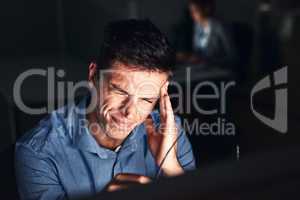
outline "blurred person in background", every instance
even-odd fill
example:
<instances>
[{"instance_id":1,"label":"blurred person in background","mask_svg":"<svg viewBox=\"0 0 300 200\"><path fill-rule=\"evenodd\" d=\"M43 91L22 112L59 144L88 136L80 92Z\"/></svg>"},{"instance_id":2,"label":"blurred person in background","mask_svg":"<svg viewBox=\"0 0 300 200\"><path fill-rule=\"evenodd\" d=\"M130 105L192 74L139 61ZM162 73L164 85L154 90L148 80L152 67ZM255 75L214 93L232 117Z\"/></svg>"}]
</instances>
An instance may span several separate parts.
<instances>
[{"instance_id":1,"label":"blurred person in background","mask_svg":"<svg viewBox=\"0 0 300 200\"><path fill-rule=\"evenodd\" d=\"M178 63L193 64L204 64L209 66L213 66L225 68L233 68L236 62L236 51L230 36L221 23L214 17L215 9L215 0L188 0L188 9L189 13L185 20L176 28L174 42L177 52L176 57Z\"/></svg>"}]
</instances>

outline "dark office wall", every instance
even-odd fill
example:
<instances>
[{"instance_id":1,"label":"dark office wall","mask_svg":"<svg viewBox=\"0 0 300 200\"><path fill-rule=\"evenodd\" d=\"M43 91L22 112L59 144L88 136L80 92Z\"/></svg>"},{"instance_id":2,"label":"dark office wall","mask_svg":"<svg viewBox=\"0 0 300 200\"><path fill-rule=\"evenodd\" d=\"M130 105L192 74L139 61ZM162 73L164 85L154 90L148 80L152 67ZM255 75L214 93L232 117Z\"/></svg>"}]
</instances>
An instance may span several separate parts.
<instances>
[{"instance_id":1,"label":"dark office wall","mask_svg":"<svg viewBox=\"0 0 300 200\"><path fill-rule=\"evenodd\" d=\"M257 5L259 1L260 0L231 0L227 1L221 0L216 0L216 13L218 17L228 22L233 22L231 21L247 23L249 24L253 24L255 19Z\"/></svg>"},{"instance_id":2,"label":"dark office wall","mask_svg":"<svg viewBox=\"0 0 300 200\"><path fill-rule=\"evenodd\" d=\"M57 52L59 48L57 18L58 18L57 1L46 1L30 0L26 0L24 4L25 11L24 24L24 34L23 38L24 38L23 42L25 51L27 51L31 54L35 55L41 53L48 53ZM27 52L24 54L28 54Z\"/></svg>"},{"instance_id":3,"label":"dark office wall","mask_svg":"<svg viewBox=\"0 0 300 200\"><path fill-rule=\"evenodd\" d=\"M13 0L11 1L1 1L0 4L0 45L0 51L1 55L5 55L14 54L14 52L18 46L18 44L22 38L21 37L24 33L24 29L22 21L24 16L24 2L26 1Z\"/></svg>"},{"instance_id":4,"label":"dark office wall","mask_svg":"<svg viewBox=\"0 0 300 200\"><path fill-rule=\"evenodd\" d=\"M106 1L88 0L84 1L76 0L65 0L61 1L57 0L52 1L48 0L41 1L35 0L13 0L0 2L0 18L1 22L0 41L1 42L0 51L2 56L8 54L13 55L20 54L31 55L59 53L63 49L76 55L80 55L87 57L94 54L99 44L99 40L102 36L102 30L105 23L111 20L135 16L141 18L149 18L170 36L172 30L172 26L178 22L182 16L187 1L183 0L166 0L162 1L156 0L151 1L143 0L127 0L123 1L115 0ZM226 20L230 21L234 20L249 21L253 20L255 1L247 0L240 1L236 0L224 1L217 0L217 15Z\"/></svg>"},{"instance_id":5,"label":"dark office wall","mask_svg":"<svg viewBox=\"0 0 300 200\"><path fill-rule=\"evenodd\" d=\"M110 1L103 1L89 0L85 1L75 0L67 0L63 2L64 18L64 27L66 46L67 52L73 55L82 57L84 59L88 59L96 54L97 54L97 49L102 38L103 34L103 28L105 24L109 21L118 19L126 17L126 1L118 1L114 0Z\"/></svg>"},{"instance_id":6,"label":"dark office wall","mask_svg":"<svg viewBox=\"0 0 300 200\"><path fill-rule=\"evenodd\" d=\"M135 17L138 18L149 18L161 29L169 35L173 25L178 22L183 12L185 1L179 0L152 1L140 0L139 1L135 0L119 1L120 0L105 1L89 0L85 1L75 0L71 1L67 0L63 3L66 42L68 51L75 55L79 55L85 58L95 55L102 37L103 26L109 21L120 19Z\"/></svg>"},{"instance_id":7,"label":"dark office wall","mask_svg":"<svg viewBox=\"0 0 300 200\"><path fill-rule=\"evenodd\" d=\"M1 42L0 50L2 56L7 55L35 55L43 53L50 53L55 52L59 49L57 22L57 1L20 0L14 0L10 1L1 1L0 6L1 29L0 34L0 44Z\"/></svg>"}]
</instances>

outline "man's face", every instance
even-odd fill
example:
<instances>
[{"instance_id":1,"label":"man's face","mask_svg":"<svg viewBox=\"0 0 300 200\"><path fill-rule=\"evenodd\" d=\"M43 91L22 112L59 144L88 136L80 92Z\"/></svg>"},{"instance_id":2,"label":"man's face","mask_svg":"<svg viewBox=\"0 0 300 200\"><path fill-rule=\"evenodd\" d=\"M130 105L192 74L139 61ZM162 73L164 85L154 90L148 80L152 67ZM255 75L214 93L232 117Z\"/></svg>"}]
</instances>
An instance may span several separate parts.
<instances>
[{"instance_id":1,"label":"man's face","mask_svg":"<svg viewBox=\"0 0 300 200\"><path fill-rule=\"evenodd\" d=\"M192 3L190 5L189 3L189 8L190 14L193 20L197 23L201 23L204 19L205 18L202 13L198 6Z\"/></svg>"},{"instance_id":2,"label":"man's face","mask_svg":"<svg viewBox=\"0 0 300 200\"><path fill-rule=\"evenodd\" d=\"M113 139L121 140L125 139L134 128L135 127L143 122L152 111L160 95L160 90L167 80L168 76L167 73L143 71L143 70L133 69L119 62L115 62L111 68L105 71L100 74L99 98L98 111L97 113L100 124L104 130L103 130L106 135Z\"/></svg>"}]
</instances>

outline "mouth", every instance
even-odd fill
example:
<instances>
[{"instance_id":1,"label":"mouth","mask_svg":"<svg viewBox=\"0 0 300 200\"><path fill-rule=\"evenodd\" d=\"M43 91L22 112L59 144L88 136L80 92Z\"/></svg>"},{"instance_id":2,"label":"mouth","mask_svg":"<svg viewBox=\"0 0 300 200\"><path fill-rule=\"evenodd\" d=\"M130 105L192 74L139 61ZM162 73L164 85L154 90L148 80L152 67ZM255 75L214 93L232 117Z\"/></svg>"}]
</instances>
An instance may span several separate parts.
<instances>
[{"instance_id":1,"label":"mouth","mask_svg":"<svg viewBox=\"0 0 300 200\"><path fill-rule=\"evenodd\" d=\"M114 116L111 116L111 120L112 119L114 125L118 127L125 127L129 128L133 126L133 123L125 119L121 119Z\"/></svg>"}]
</instances>

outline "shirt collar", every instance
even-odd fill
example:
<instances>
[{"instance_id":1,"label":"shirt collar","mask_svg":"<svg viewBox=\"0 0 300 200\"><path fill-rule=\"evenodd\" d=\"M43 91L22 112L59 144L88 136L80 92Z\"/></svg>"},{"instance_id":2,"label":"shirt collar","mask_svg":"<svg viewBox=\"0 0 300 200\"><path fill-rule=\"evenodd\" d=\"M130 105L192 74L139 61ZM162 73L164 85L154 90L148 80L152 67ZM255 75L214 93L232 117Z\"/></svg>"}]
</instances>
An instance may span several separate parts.
<instances>
[{"instance_id":1,"label":"shirt collar","mask_svg":"<svg viewBox=\"0 0 300 200\"><path fill-rule=\"evenodd\" d=\"M206 27L201 26L200 24L195 22L195 26L196 32L198 32L202 33L203 36L206 36L210 34L211 30L211 22L209 19L208 24Z\"/></svg>"},{"instance_id":2,"label":"shirt collar","mask_svg":"<svg viewBox=\"0 0 300 200\"><path fill-rule=\"evenodd\" d=\"M74 142L75 146L82 150L97 154L100 157L106 159L108 156L105 148L101 147L96 141L88 129L88 122L86 118L86 107L88 99L89 98L85 97L83 98L82 98L78 104L79 105L74 105L74 108L73 113L75 116L74 126L75 126L73 130L75 135L74 140Z\"/></svg>"}]
</instances>

